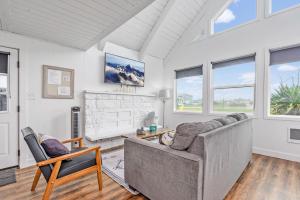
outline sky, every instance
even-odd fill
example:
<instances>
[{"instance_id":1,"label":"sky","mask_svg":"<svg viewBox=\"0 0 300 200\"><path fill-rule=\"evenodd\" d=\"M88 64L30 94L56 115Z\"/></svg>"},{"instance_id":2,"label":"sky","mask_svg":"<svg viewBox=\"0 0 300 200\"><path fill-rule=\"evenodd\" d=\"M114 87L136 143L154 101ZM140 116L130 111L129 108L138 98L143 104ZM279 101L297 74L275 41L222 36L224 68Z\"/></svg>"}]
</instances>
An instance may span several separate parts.
<instances>
[{"instance_id":1,"label":"sky","mask_svg":"<svg viewBox=\"0 0 300 200\"><path fill-rule=\"evenodd\" d=\"M246 63L238 64L227 67L217 68L213 70L213 77L212 75L213 82L213 86L216 87L228 86L233 85L254 84L255 82L255 62L250 62ZM252 88L241 88L237 89L225 89L215 90L214 100L220 101L221 100L230 100L239 98L253 100L253 96L254 89Z\"/></svg>"},{"instance_id":2,"label":"sky","mask_svg":"<svg viewBox=\"0 0 300 200\"><path fill-rule=\"evenodd\" d=\"M272 13L277 12L284 9L295 6L299 4L300 6L300 0L272 0Z\"/></svg>"},{"instance_id":3,"label":"sky","mask_svg":"<svg viewBox=\"0 0 300 200\"><path fill-rule=\"evenodd\" d=\"M178 79L177 80L176 84L177 86L177 96L181 95L182 94L188 94L193 96L193 100L197 100L201 99L202 101L202 95L203 81L203 77L202 75L200 76L195 76Z\"/></svg>"},{"instance_id":4,"label":"sky","mask_svg":"<svg viewBox=\"0 0 300 200\"><path fill-rule=\"evenodd\" d=\"M231 28L233 27L256 19L257 11L256 0L233 0L233 1L216 20L214 26L214 32L218 33ZM298 5L300 5L300 0L271 0L272 2L272 13L288 8Z\"/></svg>"},{"instance_id":5,"label":"sky","mask_svg":"<svg viewBox=\"0 0 300 200\"><path fill-rule=\"evenodd\" d=\"M294 84L297 84L298 79L298 75L300 75L300 62L292 62L294 63L283 64L270 66L270 71L271 77L270 75L271 91L272 93L279 87L280 83L286 84L286 85L290 86Z\"/></svg>"},{"instance_id":6,"label":"sky","mask_svg":"<svg viewBox=\"0 0 300 200\"><path fill-rule=\"evenodd\" d=\"M214 32L221 32L228 29L252 20L256 19L256 8L257 8L256 4L256 0L234 0L225 10L220 16L216 19L214 27Z\"/></svg>"},{"instance_id":7,"label":"sky","mask_svg":"<svg viewBox=\"0 0 300 200\"><path fill-rule=\"evenodd\" d=\"M144 63L128 59L120 57L110 54L106 54L106 62L116 63L123 64L121 65L125 66L129 64L133 67L139 69L139 71L144 72Z\"/></svg>"}]
</instances>

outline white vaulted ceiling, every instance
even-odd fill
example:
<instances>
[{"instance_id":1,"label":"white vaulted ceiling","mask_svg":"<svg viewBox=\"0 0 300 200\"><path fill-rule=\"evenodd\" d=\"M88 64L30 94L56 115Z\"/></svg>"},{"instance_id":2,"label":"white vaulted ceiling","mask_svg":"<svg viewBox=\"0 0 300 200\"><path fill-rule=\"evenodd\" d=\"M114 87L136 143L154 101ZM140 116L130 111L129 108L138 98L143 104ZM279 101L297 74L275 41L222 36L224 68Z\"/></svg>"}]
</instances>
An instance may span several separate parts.
<instances>
[{"instance_id":1,"label":"white vaulted ceiling","mask_svg":"<svg viewBox=\"0 0 300 200\"><path fill-rule=\"evenodd\" d=\"M106 39L107 40L112 42L129 48L135 50L139 51L143 45L149 34L158 20L166 5L169 0L157 0L141 12L124 24L109 35Z\"/></svg>"},{"instance_id":2,"label":"white vaulted ceiling","mask_svg":"<svg viewBox=\"0 0 300 200\"><path fill-rule=\"evenodd\" d=\"M148 54L162 59L166 57L186 30L191 24L196 17L203 8L205 0L157 0L133 18L117 29L104 40L106 40L141 52L141 57L146 54Z\"/></svg>"},{"instance_id":3,"label":"white vaulted ceiling","mask_svg":"<svg viewBox=\"0 0 300 200\"><path fill-rule=\"evenodd\" d=\"M0 0L0 30L11 32L42 39L60 44L85 50L98 43L101 49L106 42L111 42L140 52L141 58L148 54L162 59L166 58L178 41L193 22L205 9L204 3L209 0Z\"/></svg>"},{"instance_id":4,"label":"white vaulted ceiling","mask_svg":"<svg viewBox=\"0 0 300 200\"><path fill-rule=\"evenodd\" d=\"M128 20L134 16L151 3L154 1L152 0L0 0L0 29L15 33L38 38L68 46L86 50L106 36Z\"/></svg>"}]
</instances>

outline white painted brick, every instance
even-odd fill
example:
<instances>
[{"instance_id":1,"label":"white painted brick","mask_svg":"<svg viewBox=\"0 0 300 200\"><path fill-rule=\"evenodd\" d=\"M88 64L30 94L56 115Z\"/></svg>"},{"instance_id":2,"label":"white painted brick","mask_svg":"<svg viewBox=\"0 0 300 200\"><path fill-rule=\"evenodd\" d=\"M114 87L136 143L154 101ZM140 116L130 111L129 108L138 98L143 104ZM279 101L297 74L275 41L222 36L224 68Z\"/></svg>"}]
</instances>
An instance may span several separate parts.
<instances>
[{"instance_id":1,"label":"white painted brick","mask_svg":"<svg viewBox=\"0 0 300 200\"><path fill-rule=\"evenodd\" d=\"M95 100L97 97L97 95L93 94L85 94L85 98L87 101L87 99L91 100Z\"/></svg>"}]
</instances>

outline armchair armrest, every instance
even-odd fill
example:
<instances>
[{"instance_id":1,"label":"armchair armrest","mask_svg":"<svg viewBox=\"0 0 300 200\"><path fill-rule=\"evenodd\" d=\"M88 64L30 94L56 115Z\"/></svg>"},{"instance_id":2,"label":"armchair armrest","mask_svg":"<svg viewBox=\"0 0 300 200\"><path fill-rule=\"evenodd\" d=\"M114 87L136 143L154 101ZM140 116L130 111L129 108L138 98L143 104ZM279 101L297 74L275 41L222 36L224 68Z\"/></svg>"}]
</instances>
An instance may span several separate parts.
<instances>
[{"instance_id":1,"label":"armchair armrest","mask_svg":"<svg viewBox=\"0 0 300 200\"><path fill-rule=\"evenodd\" d=\"M95 151L97 155L97 152L99 152L100 148L99 146L94 146L96 147L92 147L85 149L84 150L72 153L57 157L53 158L43 161L37 163L37 166L40 167L51 164L58 162L56 161L61 161L72 158L80 156L91 152Z\"/></svg>"},{"instance_id":2,"label":"armchair armrest","mask_svg":"<svg viewBox=\"0 0 300 200\"><path fill-rule=\"evenodd\" d=\"M78 138L73 138L61 141L63 144L75 142L79 142L79 147L84 147L83 138L81 137L76 137Z\"/></svg>"}]
</instances>

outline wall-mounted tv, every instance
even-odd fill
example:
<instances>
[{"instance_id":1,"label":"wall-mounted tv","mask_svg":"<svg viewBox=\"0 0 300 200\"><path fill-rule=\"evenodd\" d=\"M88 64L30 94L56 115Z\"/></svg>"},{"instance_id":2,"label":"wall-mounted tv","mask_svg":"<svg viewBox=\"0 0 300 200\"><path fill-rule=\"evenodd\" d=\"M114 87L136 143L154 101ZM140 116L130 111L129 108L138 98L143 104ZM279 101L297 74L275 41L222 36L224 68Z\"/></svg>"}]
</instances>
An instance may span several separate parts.
<instances>
[{"instance_id":1,"label":"wall-mounted tv","mask_svg":"<svg viewBox=\"0 0 300 200\"><path fill-rule=\"evenodd\" d=\"M145 63L115 55L107 53L105 55L105 78L104 78L106 83L113 83L117 84L134 86L143 87L144 85L144 81L145 75L144 77L145 69Z\"/></svg>"}]
</instances>

